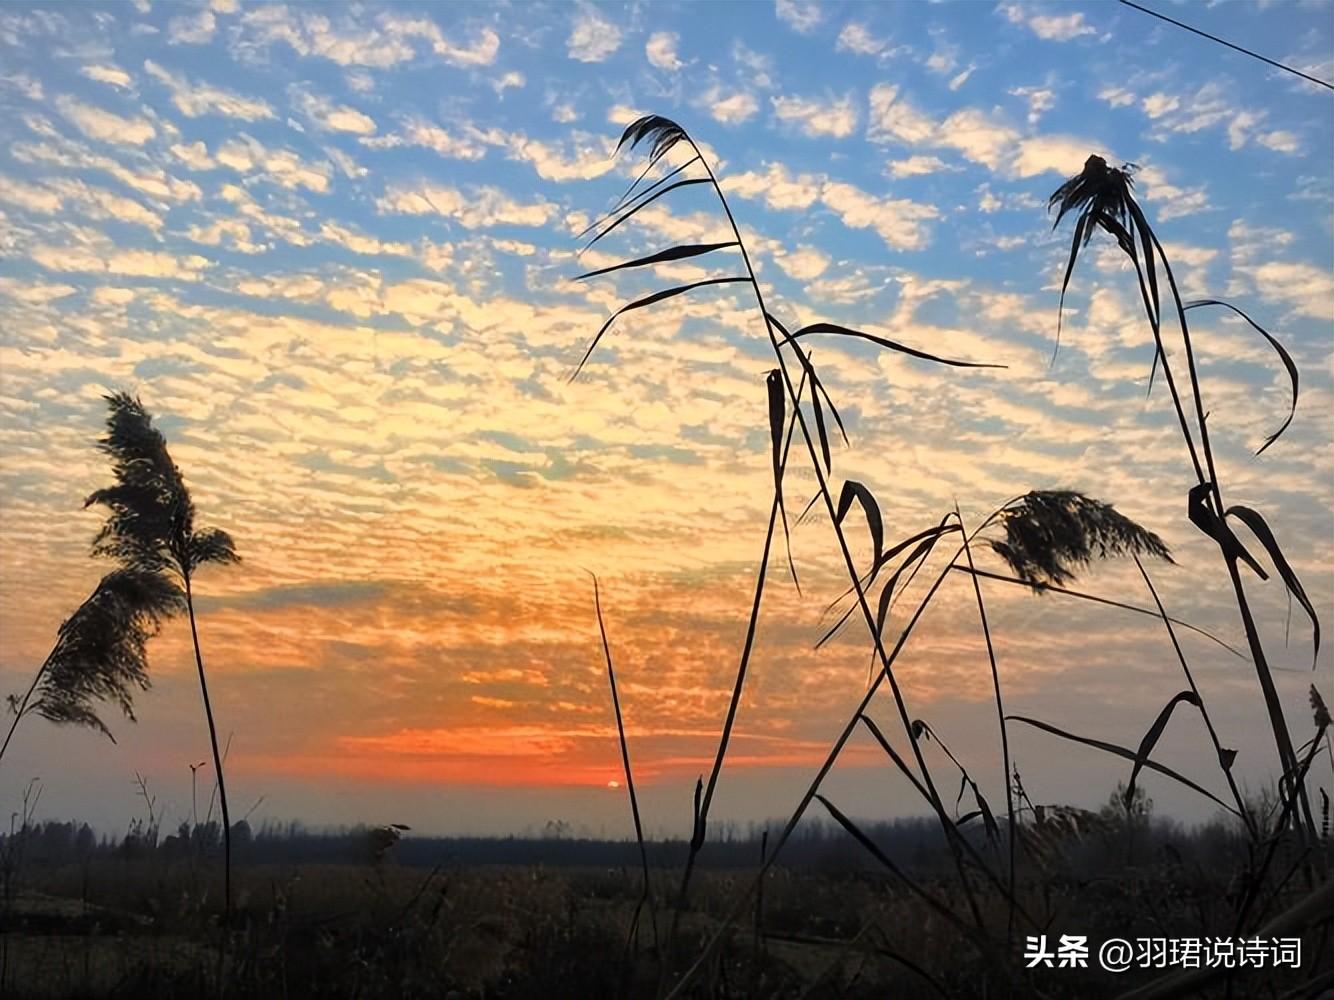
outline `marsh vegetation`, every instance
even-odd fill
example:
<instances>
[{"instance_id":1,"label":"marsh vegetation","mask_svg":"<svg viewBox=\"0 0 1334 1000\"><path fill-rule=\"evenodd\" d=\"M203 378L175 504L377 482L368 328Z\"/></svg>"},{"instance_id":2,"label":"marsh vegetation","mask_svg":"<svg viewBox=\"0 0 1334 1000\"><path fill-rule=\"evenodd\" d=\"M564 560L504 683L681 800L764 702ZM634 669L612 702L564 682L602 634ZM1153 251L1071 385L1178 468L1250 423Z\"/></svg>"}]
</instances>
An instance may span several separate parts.
<instances>
[{"instance_id":1,"label":"marsh vegetation","mask_svg":"<svg viewBox=\"0 0 1334 1000\"><path fill-rule=\"evenodd\" d=\"M1306 617L1314 654L1321 644L1316 608L1284 553L1285 531L1250 506L1227 504L1187 314L1211 306L1235 311L1274 353L1291 384L1291 405L1256 453L1276 443L1296 416L1300 373L1281 341L1241 308L1215 299L1184 302L1164 246L1133 194L1133 171L1094 157L1050 198L1057 225L1075 220L1053 332L1059 344L1064 294L1090 241L1109 238L1126 260L1142 304L1154 378L1165 380L1192 484L1180 498L1185 517L1217 546L1222 572L1197 584L1230 594L1246 644L1228 652L1252 668L1276 749L1272 794L1248 797L1233 774L1236 754L1217 725L1177 636L1188 630L1227 645L1165 607L1153 579L1173 558L1158 532L1118 507L1058 483L1021 483L987 516L968 523L957 505L895 538L892 488L840 476L838 456L853 436L810 351L818 340L856 341L961 379L1004 358L956 358L833 321L789 322L759 281L742 231L706 153L677 122L649 115L626 127L619 148L647 155L632 184L587 231L589 248L632 226L638 213L687 187L712 193L728 239L675 246L585 272L586 281L688 261L717 270L627 301L595 332L570 376L575 380L636 311L728 285L750 297L750 331L767 345L774 364L754 393L766 402L772 487L767 526L758 530L751 608L710 770L696 779L686 840L665 846L646 839L636 796L633 727L625 725L606 590L590 585L590 632L601 643L635 842L573 851L567 843L536 847L537 857L570 859L571 868L449 860L450 844L425 871L403 862L398 829L370 830L368 856L271 861L282 840L232 823L192 597L199 568L238 561L227 534L196 527L190 493L145 409L131 396L113 395L104 449L116 482L88 499L110 511L93 552L118 564L60 630L56 647L15 709L9 736L27 715L109 731L95 709L107 700L132 717L132 695L147 687L147 645L165 618L188 615L210 739L221 824L192 822L163 840L146 786L147 822L114 845L35 826L26 807L5 838L5 983L36 995L54 982L85 992L134 995L543 996L558 985L569 996L1110 996L1135 986L1145 995L1312 995L1330 983L1327 929L1334 916L1328 796L1312 769L1331 749L1329 710L1313 685L1309 721L1285 718L1246 583L1281 588ZM859 631L871 663L866 685L788 814L754 838L721 838L713 816L753 660L765 597L781 580L802 587L790 537L800 523L824 528L845 577L817 645ZM1115 742L1072 731L1062 720L1010 714L985 593L998 585L1030 590L1032 600L1093 601L1160 623L1184 684L1143 729ZM991 691L1002 787L987 787L980 764L952 751L953 735L913 706L898 672L928 607L947 586L965 587L988 656L977 664ZM1095 942L1111 937L1301 937L1306 958L1300 971L1205 968L1165 977L1153 968L1114 978L1098 971L1028 967L1024 942L1072 926ZM1126 777L1100 812L1034 800L1010 754L1013 726L1120 760ZM885 769L928 819L902 827L869 824L824 786L855 733L873 738ZM1152 820L1142 781L1146 771L1217 810L1214 823L1190 831ZM1202 720L1216 773L1187 775L1154 757L1164 733L1190 713ZM1106 559L1134 563L1144 587L1135 594L1098 593L1098 569ZM73 842L42 860L32 854L48 836Z\"/></svg>"}]
</instances>

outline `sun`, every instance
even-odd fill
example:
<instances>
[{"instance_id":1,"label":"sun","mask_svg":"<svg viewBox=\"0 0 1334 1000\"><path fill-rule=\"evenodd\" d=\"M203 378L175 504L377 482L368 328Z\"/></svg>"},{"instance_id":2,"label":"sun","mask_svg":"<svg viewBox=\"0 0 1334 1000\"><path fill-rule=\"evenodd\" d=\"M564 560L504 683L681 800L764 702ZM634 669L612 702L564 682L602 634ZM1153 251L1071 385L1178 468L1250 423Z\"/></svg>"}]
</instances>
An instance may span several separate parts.
<instances>
[{"instance_id":1,"label":"sun","mask_svg":"<svg viewBox=\"0 0 1334 1000\"><path fill-rule=\"evenodd\" d=\"M620 782L614 779L608 781L606 787L610 789L618 789L620 786Z\"/></svg>"}]
</instances>

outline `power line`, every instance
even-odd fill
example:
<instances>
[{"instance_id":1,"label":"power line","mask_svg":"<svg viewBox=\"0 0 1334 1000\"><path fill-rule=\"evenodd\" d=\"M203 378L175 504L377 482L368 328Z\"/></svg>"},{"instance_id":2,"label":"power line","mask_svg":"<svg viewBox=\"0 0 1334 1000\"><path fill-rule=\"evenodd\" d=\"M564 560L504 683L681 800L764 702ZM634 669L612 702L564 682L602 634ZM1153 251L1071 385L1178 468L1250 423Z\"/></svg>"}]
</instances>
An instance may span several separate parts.
<instances>
[{"instance_id":1,"label":"power line","mask_svg":"<svg viewBox=\"0 0 1334 1000\"><path fill-rule=\"evenodd\" d=\"M1135 3L1130 0L1118 0L1123 4L1232 49L1331 90L1334 90L1334 84L1325 81L1232 43Z\"/></svg>"}]
</instances>

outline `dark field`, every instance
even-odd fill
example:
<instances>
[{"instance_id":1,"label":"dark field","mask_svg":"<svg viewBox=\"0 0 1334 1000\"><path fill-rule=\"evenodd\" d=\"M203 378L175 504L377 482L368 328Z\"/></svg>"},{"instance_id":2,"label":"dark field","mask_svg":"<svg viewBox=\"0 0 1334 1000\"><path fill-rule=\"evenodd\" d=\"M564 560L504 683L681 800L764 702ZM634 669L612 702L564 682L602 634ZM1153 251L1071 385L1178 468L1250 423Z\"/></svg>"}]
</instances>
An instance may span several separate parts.
<instances>
[{"instance_id":1,"label":"dark field","mask_svg":"<svg viewBox=\"0 0 1334 1000\"><path fill-rule=\"evenodd\" d=\"M662 968L653 940L665 941L684 843L653 844L655 914L642 916L636 941L626 945L641 889L634 844L580 840L404 840L388 848L372 829L318 836L289 829L250 839L233 872L234 915L223 927L219 860L205 828L200 849L177 837L152 846L142 834L121 843L90 844L69 824L50 824L4 841L8 867L1 952L6 997L625 997L654 996ZM1022 908L1056 941L1061 934L1087 935L1092 948L1090 968L1025 969L1025 924L1017 921L1010 953L988 957L913 894L864 862L864 850L839 830L813 825L790 843L792 867L775 867L764 879L760 904L750 895L761 847L745 837L709 846L715 864L702 869L678 930L673 969L684 971L740 900L747 907L721 952L685 995L704 997L1111 997L1164 976L1162 969L1110 974L1097 967L1097 946L1105 939L1231 937L1240 899L1222 872L1233 871L1246 840L1221 824L1184 831L1166 822L1130 828L1113 824L1037 849L1024 866L1018 894ZM1334 967L1334 950L1318 932L1304 938L1300 970L1236 970L1182 996L1319 997ZM961 912L966 908L947 858L922 822L869 827L875 842L907 866L915 881ZM1268 921L1308 891L1307 870L1330 860L1328 844L1320 858L1285 851L1260 916ZM1007 905L999 893L978 894L994 940L1006 940Z\"/></svg>"}]
</instances>

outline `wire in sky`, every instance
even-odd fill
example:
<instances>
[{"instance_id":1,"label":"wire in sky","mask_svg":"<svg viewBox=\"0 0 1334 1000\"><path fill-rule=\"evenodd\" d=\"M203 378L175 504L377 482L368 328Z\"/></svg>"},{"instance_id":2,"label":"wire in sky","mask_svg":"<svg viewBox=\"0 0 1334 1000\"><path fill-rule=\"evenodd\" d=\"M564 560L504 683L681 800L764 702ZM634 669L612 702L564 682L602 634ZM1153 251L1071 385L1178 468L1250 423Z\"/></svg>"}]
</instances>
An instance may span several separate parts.
<instances>
[{"instance_id":1,"label":"wire in sky","mask_svg":"<svg viewBox=\"0 0 1334 1000\"><path fill-rule=\"evenodd\" d=\"M1122 4L1140 11L1252 57L1328 89L1334 90L1334 84L1325 81L1232 43L1135 3L1130 0L1119 0Z\"/></svg>"}]
</instances>

